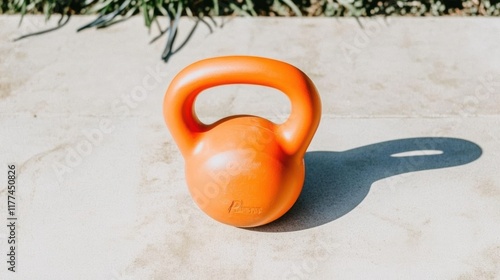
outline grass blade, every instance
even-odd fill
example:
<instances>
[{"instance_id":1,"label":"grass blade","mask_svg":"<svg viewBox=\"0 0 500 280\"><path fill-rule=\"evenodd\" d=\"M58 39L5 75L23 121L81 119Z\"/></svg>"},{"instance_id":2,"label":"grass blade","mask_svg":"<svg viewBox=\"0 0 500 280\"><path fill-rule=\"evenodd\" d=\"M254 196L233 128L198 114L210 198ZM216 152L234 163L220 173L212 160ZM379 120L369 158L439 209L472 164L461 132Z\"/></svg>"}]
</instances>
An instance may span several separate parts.
<instances>
[{"instance_id":1,"label":"grass blade","mask_svg":"<svg viewBox=\"0 0 500 280\"><path fill-rule=\"evenodd\" d=\"M290 0L282 0L285 4L289 6L295 14L297 16L302 16L302 14L299 8Z\"/></svg>"}]
</instances>

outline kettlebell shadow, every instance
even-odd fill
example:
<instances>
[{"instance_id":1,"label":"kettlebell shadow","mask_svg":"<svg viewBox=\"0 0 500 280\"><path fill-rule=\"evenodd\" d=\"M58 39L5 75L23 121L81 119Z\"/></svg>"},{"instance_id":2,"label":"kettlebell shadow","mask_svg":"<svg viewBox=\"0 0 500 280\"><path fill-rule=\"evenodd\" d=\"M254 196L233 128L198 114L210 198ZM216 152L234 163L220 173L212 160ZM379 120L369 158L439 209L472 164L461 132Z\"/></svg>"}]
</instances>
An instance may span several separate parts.
<instances>
[{"instance_id":1,"label":"kettlebell shadow","mask_svg":"<svg viewBox=\"0 0 500 280\"><path fill-rule=\"evenodd\" d=\"M307 152L305 156L306 173L303 189L300 196L294 205L284 216L269 224L251 229L256 231L269 232L285 232L302 230L319 226L335 220L345 215L359 205L367 195L373 183L379 180L389 177L410 172L451 167L467 164L479 158L482 153L481 147L471 141L455 138L429 137L393 140L369 145L341 152L321 151Z\"/></svg>"}]
</instances>

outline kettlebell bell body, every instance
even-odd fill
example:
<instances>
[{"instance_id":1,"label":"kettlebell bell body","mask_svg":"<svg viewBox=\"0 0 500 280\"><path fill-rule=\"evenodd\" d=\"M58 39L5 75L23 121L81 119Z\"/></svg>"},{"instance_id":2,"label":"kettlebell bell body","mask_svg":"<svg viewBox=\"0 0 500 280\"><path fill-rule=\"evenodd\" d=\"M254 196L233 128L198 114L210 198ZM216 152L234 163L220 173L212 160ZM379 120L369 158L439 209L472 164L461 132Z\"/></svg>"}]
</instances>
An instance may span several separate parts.
<instances>
[{"instance_id":1,"label":"kettlebell bell body","mask_svg":"<svg viewBox=\"0 0 500 280\"><path fill-rule=\"evenodd\" d=\"M243 56L231 56L207 59L197 62L183 69L173 80L167 90L164 101L164 115L166 123L185 160L186 181L193 199L202 210L217 221L239 227L254 227L268 223L280 217L292 207L300 194L305 176L303 156L319 124L321 113L321 103L316 89L311 80L301 71L290 64L266 58ZM273 87L285 93L291 101L291 115L283 124L278 125L261 117L245 115L231 116L208 125L201 122L194 113L194 103L197 95L207 88L229 84L252 84Z\"/></svg>"}]
</instances>

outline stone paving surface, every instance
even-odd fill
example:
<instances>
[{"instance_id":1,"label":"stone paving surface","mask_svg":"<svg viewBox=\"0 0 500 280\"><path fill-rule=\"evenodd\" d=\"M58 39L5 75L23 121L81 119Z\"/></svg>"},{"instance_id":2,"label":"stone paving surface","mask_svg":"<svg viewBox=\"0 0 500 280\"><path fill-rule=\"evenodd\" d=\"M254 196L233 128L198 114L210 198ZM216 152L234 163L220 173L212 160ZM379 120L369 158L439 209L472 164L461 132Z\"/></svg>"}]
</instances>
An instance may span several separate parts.
<instances>
[{"instance_id":1,"label":"stone paving surface","mask_svg":"<svg viewBox=\"0 0 500 280\"><path fill-rule=\"evenodd\" d=\"M156 30L149 35L138 17L106 29L74 32L93 17L73 17L67 26L57 32L13 42L14 37L46 26L42 17L29 16L18 29L19 17L1 16L0 21L0 162L6 183L8 164L15 164L18 175L16 198L17 224L16 273L8 272L9 232L5 225L0 231L1 279L394 279L496 279L500 277L500 95L500 22L492 18L417 18L361 19L363 30L354 19L299 18L234 18L212 33L201 24L189 44L164 65L159 58L166 38L148 46ZM184 162L165 125L162 114L163 94L175 74L190 63L207 57L238 54L264 56L286 61L302 69L315 82L323 102L323 117L305 158L307 173L303 191L296 205L280 220L257 229L242 229L220 224L202 213L192 201L184 180ZM232 114L256 114L278 122L285 121L291 107L285 96L278 91L254 86L227 86L207 90L195 104L201 119L207 123ZM0 218L7 225L7 190L5 182L0 185ZM184 37L193 23L183 18L179 37Z\"/></svg>"}]
</instances>

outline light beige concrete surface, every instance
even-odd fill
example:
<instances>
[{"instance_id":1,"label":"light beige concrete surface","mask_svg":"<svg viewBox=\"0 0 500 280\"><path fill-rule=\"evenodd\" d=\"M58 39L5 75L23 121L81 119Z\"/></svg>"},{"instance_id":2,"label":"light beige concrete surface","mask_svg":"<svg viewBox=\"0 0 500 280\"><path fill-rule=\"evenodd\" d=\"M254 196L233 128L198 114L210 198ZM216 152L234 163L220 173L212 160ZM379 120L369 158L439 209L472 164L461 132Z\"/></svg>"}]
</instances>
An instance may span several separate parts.
<instances>
[{"instance_id":1,"label":"light beige concrete surface","mask_svg":"<svg viewBox=\"0 0 500 280\"><path fill-rule=\"evenodd\" d=\"M236 18L210 33L201 24L191 42L166 65L158 60L165 40L148 46L149 36L139 17L103 30L87 30L77 34L74 30L93 18L76 16L60 31L15 42L10 41L21 34L44 26L42 17L27 17L24 24L17 29L18 17L0 17L0 162L3 175L0 186L0 220L7 225L6 164L16 164L18 172L17 201L17 273L7 271L8 230L4 225L0 231L1 279L394 279L500 279L500 145L500 38L500 22L492 18L401 18L361 20L366 29L360 29L354 19L312 19ZM316 83L323 102L323 118L306 157L307 175L303 193L292 210L275 223L253 230L235 228L214 222L195 206L185 186L183 160L162 119L162 95L175 73L192 62L207 57L235 54L258 55L284 60L301 68ZM286 119L290 106L283 95L273 90L250 86L227 86L202 93L197 103L197 113L207 122L232 114L251 113L279 122ZM439 150L441 155L394 157L390 155L418 150ZM186 35L192 22L183 19L180 38Z\"/></svg>"}]
</instances>

